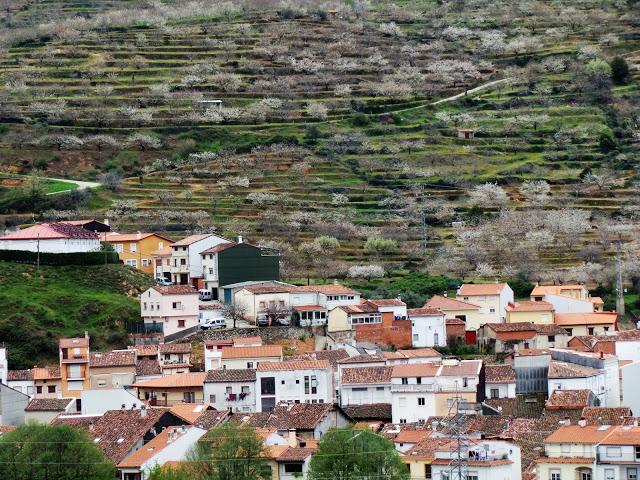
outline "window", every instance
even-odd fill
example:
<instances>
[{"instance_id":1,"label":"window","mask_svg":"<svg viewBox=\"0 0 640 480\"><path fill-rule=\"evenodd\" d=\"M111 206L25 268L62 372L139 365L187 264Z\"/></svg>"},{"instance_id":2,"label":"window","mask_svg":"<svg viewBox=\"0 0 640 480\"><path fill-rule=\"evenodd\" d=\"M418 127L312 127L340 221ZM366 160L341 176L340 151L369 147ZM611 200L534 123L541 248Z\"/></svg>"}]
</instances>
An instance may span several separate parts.
<instances>
[{"instance_id":1,"label":"window","mask_svg":"<svg viewBox=\"0 0 640 480\"><path fill-rule=\"evenodd\" d=\"M147 259L142 259L142 266L145 267L150 265L150 261Z\"/></svg>"},{"instance_id":2,"label":"window","mask_svg":"<svg viewBox=\"0 0 640 480\"><path fill-rule=\"evenodd\" d=\"M126 260L126 262L125 262L128 266L136 268L137 266L137 260L133 259L128 259L130 260Z\"/></svg>"},{"instance_id":3,"label":"window","mask_svg":"<svg viewBox=\"0 0 640 480\"><path fill-rule=\"evenodd\" d=\"M499 398L499 389L497 388L491 388L490 392L491 396L491 398Z\"/></svg>"},{"instance_id":4,"label":"window","mask_svg":"<svg viewBox=\"0 0 640 480\"><path fill-rule=\"evenodd\" d=\"M182 305L181 302L172 302L172 308L175 310L182 309Z\"/></svg>"},{"instance_id":5,"label":"window","mask_svg":"<svg viewBox=\"0 0 640 480\"><path fill-rule=\"evenodd\" d=\"M68 376L72 378L80 378L81 376L81 366L79 365L70 365L69 368Z\"/></svg>"},{"instance_id":6,"label":"window","mask_svg":"<svg viewBox=\"0 0 640 480\"><path fill-rule=\"evenodd\" d=\"M130 251L131 253L135 253L137 250L137 245L135 243L131 243L130 246Z\"/></svg>"},{"instance_id":7,"label":"window","mask_svg":"<svg viewBox=\"0 0 640 480\"><path fill-rule=\"evenodd\" d=\"M431 467L430 463L425 465L424 477L428 480L432 478Z\"/></svg>"},{"instance_id":8,"label":"window","mask_svg":"<svg viewBox=\"0 0 640 480\"><path fill-rule=\"evenodd\" d=\"M464 377L463 378L463 387L468 387L468 378Z\"/></svg>"},{"instance_id":9,"label":"window","mask_svg":"<svg viewBox=\"0 0 640 480\"><path fill-rule=\"evenodd\" d=\"M615 480L615 474L613 469L605 469L604 472L604 479L607 480Z\"/></svg>"},{"instance_id":10,"label":"window","mask_svg":"<svg viewBox=\"0 0 640 480\"><path fill-rule=\"evenodd\" d=\"M210 394L209 397L209 402L213 404L215 404L216 400L216 395L214 394Z\"/></svg>"},{"instance_id":11,"label":"window","mask_svg":"<svg viewBox=\"0 0 640 480\"><path fill-rule=\"evenodd\" d=\"M317 380L317 376L313 375L311 377L311 394L317 394L317 387L318 383Z\"/></svg>"},{"instance_id":12,"label":"window","mask_svg":"<svg viewBox=\"0 0 640 480\"><path fill-rule=\"evenodd\" d=\"M56 393L56 386L54 385L49 385L47 388L48 393Z\"/></svg>"},{"instance_id":13,"label":"window","mask_svg":"<svg viewBox=\"0 0 640 480\"><path fill-rule=\"evenodd\" d=\"M304 376L304 392L305 394L309 394L310 392L310 381L309 376Z\"/></svg>"},{"instance_id":14,"label":"window","mask_svg":"<svg viewBox=\"0 0 640 480\"><path fill-rule=\"evenodd\" d=\"M351 316L350 319L351 324L364 324L381 323L381 315L378 313L371 313L367 314L355 316Z\"/></svg>"},{"instance_id":15,"label":"window","mask_svg":"<svg viewBox=\"0 0 640 480\"><path fill-rule=\"evenodd\" d=\"M376 387L376 391L384 391L385 389L385 387Z\"/></svg>"},{"instance_id":16,"label":"window","mask_svg":"<svg viewBox=\"0 0 640 480\"><path fill-rule=\"evenodd\" d=\"M627 480L637 480L637 468L627 468Z\"/></svg>"},{"instance_id":17,"label":"window","mask_svg":"<svg viewBox=\"0 0 640 480\"><path fill-rule=\"evenodd\" d=\"M184 392L183 395L183 399L184 403L195 403L195 392Z\"/></svg>"},{"instance_id":18,"label":"window","mask_svg":"<svg viewBox=\"0 0 640 480\"><path fill-rule=\"evenodd\" d=\"M439 335L438 333L434 333L433 338L433 342L435 346L439 345Z\"/></svg>"},{"instance_id":19,"label":"window","mask_svg":"<svg viewBox=\"0 0 640 480\"><path fill-rule=\"evenodd\" d=\"M147 304L145 301L143 304L143 309L146 310L147 310Z\"/></svg>"},{"instance_id":20,"label":"window","mask_svg":"<svg viewBox=\"0 0 640 480\"><path fill-rule=\"evenodd\" d=\"M123 244L116 244L115 247L115 251L118 253L123 253Z\"/></svg>"},{"instance_id":21,"label":"window","mask_svg":"<svg viewBox=\"0 0 640 480\"><path fill-rule=\"evenodd\" d=\"M253 369L253 362L247 362L247 367L245 368L249 369Z\"/></svg>"},{"instance_id":22,"label":"window","mask_svg":"<svg viewBox=\"0 0 640 480\"><path fill-rule=\"evenodd\" d=\"M186 260L187 259L183 258L181 259L180 260L180 265L185 266L186 264Z\"/></svg>"},{"instance_id":23,"label":"window","mask_svg":"<svg viewBox=\"0 0 640 480\"><path fill-rule=\"evenodd\" d=\"M399 422L401 424L405 424L408 422L406 421L408 420L404 419L401 418Z\"/></svg>"},{"instance_id":24,"label":"window","mask_svg":"<svg viewBox=\"0 0 640 480\"><path fill-rule=\"evenodd\" d=\"M608 332L609 331L609 327L607 326L605 326L604 329L605 332Z\"/></svg>"},{"instance_id":25,"label":"window","mask_svg":"<svg viewBox=\"0 0 640 480\"><path fill-rule=\"evenodd\" d=\"M581 471L580 473L579 480L592 480L592 476L591 471Z\"/></svg>"},{"instance_id":26,"label":"window","mask_svg":"<svg viewBox=\"0 0 640 480\"><path fill-rule=\"evenodd\" d=\"M352 392L364 392L368 391L368 388L366 387L353 387L352 390Z\"/></svg>"},{"instance_id":27,"label":"window","mask_svg":"<svg viewBox=\"0 0 640 480\"><path fill-rule=\"evenodd\" d=\"M303 471L303 464L301 463L285 463L284 465L284 469L285 473L293 474L298 473L302 473Z\"/></svg>"},{"instance_id":28,"label":"window","mask_svg":"<svg viewBox=\"0 0 640 480\"><path fill-rule=\"evenodd\" d=\"M568 454L571 452L571 448L570 444L562 444L561 447L561 452L564 454Z\"/></svg>"},{"instance_id":29,"label":"window","mask_svg":"<svg viewBox=\"0 0 640 480\"><path fill-rule=\"evenodd\" d=\"M266 307L265 301L260 301L259 304L259 309L264 310Z\"/></svg>"},{"instance_id":30,"label":"window","mask_svg":"<svg viewBox=\"0 0 640 480\"><path fill-rule=\"evenodd\" d=\"M548 342L551 343L555 342L555 335L549 335L548 338Z\"/></svg>"},{"instance_id":31,"label":"window","mask_svg":"<svg viewBox=\"0 0 640 480\"><path fill-rule=\"evenodd\" d=\"M478 472L469 471L466 476L466 480L478 480Z\"/></svg>"},{"instance_id":32,"label":"window","mask_svg":"<svg viewBox=\"0 0 640 480\"><path fill-rule=\"evenodd\" d=\"M249 386L241 386L241 393L248 394L249 392Z\"/></svg>"},{"instance_id":33,"label":"window","mask_svg":"<svg viewBox=\"0 0 640 480\"><path fill-rule=\"evenodd\" d=\"M567 332L569 337L573 336L572 335L572 328L565 328L565 329Z\"/></svg>"},{"instance_id":34,"label":"window","mask_svg":"<svg viewBox=\"0 0 640 480\"><path fill-rule=\"evenodd\" d=\"M622 456L621 451L621 447L607 447L606 450L606 456L610 458L619 458Z\"/></svg>"},{"instance_id":35,"label":"window","mask_svg":"<svg viewBox=\"0 0 640 480\"><path fill-rule=\"evenodd\" d=\"M185 326L185 320L183 319L179 319L178 322L178 327L180 328L184 328Z\"/></svg>"},{"instance_id":36,"label":"window","mask_svg":"<svg viewBox=\"0 0 640 480\"><path fill-rule=\"evenodd\" d=\"M209 268L209 275L213 275L214 274L214 270L213 268Z\"/></svg>"},{"instance_id":37,"label":"window","mask_svg":"<svg viewBox=\"0 0 640 480\"><path fill-rule=\"evenodd\" d=\"M413 341L414 343L419 341L419 334L413 334Z\"/></svg>"},{"instance_id":38,"label":"window","mask_svg":"<svg viewBox=\"0 0 640 480\"><path fill-rule=\"evenodd\" d=\"M550 473L549 480L561 480L561 475L559 470L551 470Z\"/></svg>"},{"instance_id":39,"label":"window","mask_svg":"<svg viewBox=\"0 0 640 480\"><path fill-rule=\"evenodd\" d=\"M42 394L42 386L36 386L36 394Z\"/></svg>"},{"instance_id":40,"label":"window","mask_svg":"<svg viewBox=\"0 0 640 480\"><path fill-rule=\"evenodd\" d=\"M264 395L275 395L275 378L273 377L263 377L265 378L261 378L261 394Z\"/></svg>"},{"instance_id":41,"label":"window","mask_svg":"<svg viewBox=\"0 0 640 480\"><path fill-rule=\"evenodd\" d=\"M422 382L422 377L416 377L416 384L421 384Z\"/></svg>"},{"instance_id":42,"label":"window","mask_svg":"<svg viewBox=\"0 0 640 480\"><path fill-rule=\"evenodd\" d=\"M445 471L443 471L440 476L441 480L450 480L450 477L449 472ZM467 298L466 296L465 298Z\"/></svg>"},{"instance_id":43,"label":"window","mask_svg":"<svg viewBox=\"0 0 640 480\"><path fill-rule=\"evenodd\" d=\"M403 385L407 385L408 383L408 379L407 377L403 377L402 376L401 381Z\"/></svg>"},{"instance_id":44,"label":"window","mask_svg":"<svg viewBox=\"0 0 640 480\"><path fill-rule=\"evenodd\" d=\"M495 307L492 307L489 309L490 313L495 313L496 309L495 311Z\"/></svg>"},{"instance_id":45,"label":"window","mask_svg":"<svg viewBox=\"0 0 640 480\"><path fill-rule=\"evenodd\" d=\"M588 335L594 335L594 327L588 327Z\"/></svg>"},{"instance_id":46,"label":"window","mask_svg":"<svg viewBox=\"0 0 640 480\"><path fill-rule=\"evenodd\" d=\"M635 449L635 458L637 461L640 460L640 446L636 446Z\"/></svg>"},{"instance_id":47,"label":"window","mask_svg":"<svg viewBox=\"0 0 640 480\"><path fill-rule=\"evenodd\" d=\"M425 404L425 399L424 397L420 397L416 400L418 400L418 406L424 406Z\"/></svg>"}]
</instances>

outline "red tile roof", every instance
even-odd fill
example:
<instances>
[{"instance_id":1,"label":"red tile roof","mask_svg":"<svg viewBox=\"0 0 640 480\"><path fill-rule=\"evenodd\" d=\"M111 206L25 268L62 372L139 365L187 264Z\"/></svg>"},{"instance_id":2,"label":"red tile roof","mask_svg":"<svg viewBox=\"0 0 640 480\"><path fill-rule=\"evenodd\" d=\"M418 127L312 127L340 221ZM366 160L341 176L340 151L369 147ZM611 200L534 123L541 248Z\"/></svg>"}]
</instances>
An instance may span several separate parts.
<instances>
[{"instance_id":1,"label":"red tile roof","mask_svg":"<svg viewBox=\"0 0 640 480\"><path fill-rule=\"evenodd\" d=\"M488 284L463 284L459 289L456 296L478 296L499 295L502 290L509 286L503 283L490 283Z\"/></svg>"},{"instance_id":2,"label":"red tile roof","mask_svg":"<svg viewBox=\"0 0 640 480\"><path fill-rule=\"evenodd\" d=\"M401 430L395 438L393 443L418 443L430 437L431 435L431 431L423 430Z\"/></svg>"},{"instance_id":3,"label":"red tile roof","mask_svg":"<svg viewBox=\"0 0 640 480\"><path fill-rule=\"evenodd\" d=\"M440 366L432 363L426 363L422 364L406 364L396 365L392 367L393 369L391 377L395 378L402 377L435 377L438 373Z\"/></svg>"},{"instance_id":4,"label":"red tile roof","mask_svg":"<svg viewBox=\"0 0 640 480\"><path fill-rule=\"evenodd\" d=\"M558 325L562 326L583 325L598 325L602 324L611 325L615 324L617 320L618 314L614 312L595 312L591 313L555 313L554 322Z\"/></svg>"},{"instance_id":5,"label":"red tile roof","mask_svg":"<svg viewBox=\"0 0 640 480\"><path fill-rule=\"evenodd\" d=\"M351 305L341 306L337 307L349 314L372 313L379 313L378 307L372 304L366 303L362 303L358 305Z\"/></svg>"},{"instance_id":6,"label":"red tile roof","mask_svg":"<svg viewBox=\"0 0 640 480\"><path fill-rule=\"evenodd\" d=\"M347 368L342 370L341 384L346 385L371 384L387 384L391 383L391 378L393 370L393 367L389 366L374 366L372 367L365 367Z\"/></svg>"},{"instance_id":7,"label":"red tile roof","mask_svg":"<svg viewBox=\"0 0 640 480\"><path fill-rule=\"evenodd\" d=\"M244 358L255 359L270 357L282 357L283 353L283 347L280 345L264 345L260 346L249 346L239 347L223 348L221 356L222 360L229 359Z\"/></svg>"},{"instance_id":8,"label":"red tile roof","mask_svg":"<svg viewBox=\"0 0 640 480\"><path fill-rule=\"evenodd\" d=\"M177 246L188 246L192 244L207 238L213 236L212 234L194 234L196 235L191 235L187 237L172 244L172 247Z\"/></svg>"},{"instance_id":9,"label":"red tile roof","mask_svg":"<svg viewBox=\"0 0 640 480\"><path fill-rule=\"evenodd\" d=\"M284 462L303 461L310 457L318 448L300 447L289 447L280 454L276 459L277 462Z\"/></svg>"},{"instance_id":10,"label":"red tile roof","mask_svg":"<svg viewBox=\"0 0 640 480\"><path fill-rule=\"evenodd\" d=\"M486 383L515 383L516 380L515 371L512 365L506 364L499 365L485 365L485 379Z\"/></svg>"},{"instance_id":11,"label":"red tile roof","mask_svg":"<svg viewBox=\"0 0 640 480\"><path fill-rule=\"evenodd\" d=\"M578 409L582 410L585 407L590 406L592 397L594 396L592 391L588 389L583 389L579 390L554 390L545 406L546 409Z\"/></svg>"},{"instance_id":12,"label":"red tile roof","mask_svg":"<svg viewBox=\"0 0 640 480\"><path fill-rule=\"evenodd\" d=\"M149 237L155 236L172 243L172 240L168 238L154 232L147 232L145 233L133 233L129 234L111 233L106 233L105 241L109 243L126 242L136 242Z\"/></svg>"},{"instance_id":13,"label":"red tile roof","mask_svg":"<svg viewBox=\"0 0 640 480\"><path fill-rule=\"evenodd\" d=\"M235 242L225 242L227 243L222 243L210 248L200 252L201 255L208 254L215 254L235 246L238 244Z\"/></svg>"},{"instance_id":14,"label":"red tile roof","mask_svg":"<svg viewBox=\"0 0 640 480\"><path fill-rule=\"evenodd\" d=\"M342 407L346 414L351 418L355 420L381 420L387 422L392 420L392 408L391 404L383 403L377 403L373 404L351 405Z\"/></svg>"},{"instance_id":15,"label":"red tile roof","mask_svg":"<svg viewBox=\"0 0 640 480\"><path fill-rule=\"evenodd\" d=\"M123 469L137 469L143 467L147 461L151 460L156 455L165 449L172 446L173 441L186 433L190 427L168 427L162 431L142 447L120 462L116 467Z\"/></svg>"},{"instance_id":16,"label":"red tile roof","mask_svg":"<svg viewBox=\"0 0 640 480\"><path fill-rule=\"evenodd\" d=\"M38 239L42 240L55 239L99 239L98 234L78 226L67 223L45 223L36 225L14 232L1 236L0 240L34 240Z\"/></svg>"},{"instance_id":17,"label":"red tile roof","mask_svg":"<svg viewBox=\"0 0 640 480\"><path fill-rule=\"evenodd\" d=\"M321 370L330 368L329 362L325 360L292 360L294 361L272 362L259 362L257 370L261 372L280 371L307 370Z\"/></svg>"},{"instance_id":18,"label":"red tile roof","mask_svg":"<svg viewBox=\"0 0 640 480\"><path fill-rule=\"evenodd\" d=\"M217 369L208 371L205 382L209 383L230 382L254 382L256 379L256 369Z\"/></svg>"},{"instance_id":19,"label":"red tile roof","mask_svg":"<svg viewBox=\"0 0 640 480\"><path fill-rule=\"evenodd\" d=\"M382 306L406 306L406 303L402 301L403 300L396 298L392 298L394 299L368 299L367 301L379 307Z\"/></svg>"},{"instance_id":20,"label":"red tile roof","mask_svg":"<svg viewBox=\"0 0 640 480\"><path fill-rule=\"evenodd\" d=\"M543 301L519 301L521 302L509 303L505 308L505 310L511 312L522 312L545 311L553 311L554 309L553 304Z\"/></svg>"},{"instance_id":21,"label":"red tile roof","mask_svg":"<svg viewBox=\"0 0 640 480\"><path fill-rule=\"evenodd\" d=\"M34 379L32 370L28 369L22 370L8 370L7 375L7 381L29 381Z\"/></svg>"},{"instance_id":22,"label":"red tile roof","mask_svg":"<svg viewBox=\"0 0 640 480\"><path fill-rule=\"evenodd\" d=\"M548 378L580 378L596 376L602 372L597 369L572 363L553 360L550 363L548 373Z\"/></svg>"},{"instance_id":23,"label":"red tile roof","mask_svg":"<svg viewBox=\"0 0 640 480\"><path fill-rule=\"evenodd\" d=\"M484 324L484 326L496 332L531 332L535 333L535 327L533 323L529 322L516 322L512 323L488 323Z\"/></svg>"},{"instance_id":24,"label":"red tile roof","mask_svg":"<svg viewBox=\"0 0 640 480\"><path fill-rule=\"evenodd\" d=\"M59 341L59 348L78 348L89 347L89 339L86 337L79 337L77 338L61 338Z\"/></svg>"},{"instance_id":25,"label":"red tile roof","mask_svg":"<svg viewBox=\"0 0 640 480\"><path fill-rule=\"evenodd\" d=\"M406 358L438 358L442 356L442 354L432 348L428 347L412 349L402 349L395 352Z\"/></svg>"},{"instance_id":26,"label":"red tile roof","mask_svg":"<svg viewBox=\"0 0 640 480\"><path fill-rule=\"evenodd\" d=\"M476 310L480 309L480 306L464 301L448 297L438 295L434 295L422 308L434 308L439 309L444 311L449 310Z\"/></svg>"},{"instance_id":27,"label":"red tile roof","mask_svg":"<svg viewBox=\"0 0 640 480\"><path fill-rule=\"evenodd\" d=\"M163 286L157 285L150 288L155 290L162 295L198 295L198 291L192 287L187 285L175 285Z\"/></svg>"},{"instance_id":28,"label":"red tile roof","mask_svg":"<svg viewBox=\"0 0 640 480\"><path fill-rule=\"evenodd\" d=\"M561 426L558 428L546 438L545 443L566 443L585 444L600 443L611 434L613 427L605 428L598 425L589 425L582 427L578 425L570 425L568 426ZM544 461L547 461L546 457Z\"/></svg>"},{"instance_id":29,"label":"red tile roof","mask_svg":"<svg viewBox=\"0 0 640 480\"><path fill-rule=\"evenodd\" d=\"M481 369L483 364L482 360L465 360L456 365L443 365L439 376L471 376L478 375Z\"/></svg>"},{"instance_id":30,"label":"red tile roof","mask_svg":"<svg viewBox=\"0 0 640 480\"><path fill-rule=\"evenodd\" d=\"M445 315L443 311L436 308L426 307L421 308L409 309L407 311L409 317L433 316L443 316Z\"/></svg>"},{"instance_id":31,"label":"red tile roof","mask_svg":"<svg viewBox=\"0 0 640 480\"><path fill-rule=\"evenodd\" d=\"M74 399L68 398L56 399L58 398L41 398L37 399L32 399L24 410L34 412L38 411L45 412L43 411L54 412L63 412L70 403L74 401Z\"/></svg>"},{"instance_id":32,"label":"red tile roof","mask_svg":"<svg viewBox=\"0 0 640 480\"><path fill-rule=\"evenodd\" d=\"M631 409L628 407L585 407L582 411L581 415L589 425L601 425L605 424L610 425L621 425L626 424L632 415Z\"/></svg>"},{"instance_id":33,"label":"red tile roof","mask_svg":"<svg viewBox=\"0 0 640 480\"><path fill-rule=\"evenodd\" d=\"M136 367L136 377L160 375L162 374L162 370L159 361L154 359L143 358L137 360Z\"/></svg>"},{"instance_id":34,"label":"red tile roof","mask_svg":"<svg viewBox=\"0 0 640 480\"><path fill-rule=\"evenodd\" d=\"M361 354L339 360L337 364L348 364L369 363L386 363L386 359L382 356L378 355L373 355Z\"/></svg>"},{"instance_id":35,"label":"red tile roof","mask_svg":"<svg viewBox=\"0 0 640 480\"><path fill-rule=\"evenodd\" d=\"M206 372L194 372L190 373L176 374L134 383L132 386L138 388L155 388L159 389L178 388L203 387L204 381L206 376Z\"/></svg>"},{"instance_id":36,"label":"red tile roof","mask_svg":"<svg viewBox=\"0 0 640 480\"><path fill-rule=\"evenodd\" d=\"M175 415L193 425L199 418L203 412L207 410L207 406L202 404L188 403L179 403L170 407L170 412Z\"/></svg>"},{"instance_id":37,"label":"red tile roof","mask_svg":"<svg viewBox=\"0 0 640 480\"><path fill-rule=\"evenodd\" d=\"M118 350L120 351L100 352L90 352L90 367L94 368L119 367L124 366L134 366L136 363L136 352L132 350Z\"/></svg>"},{"instance_id":38,"label":"red tile roof","mask_svg":"<svg viewBox=\"0 0 640 480\"><path fill-rule=\"evenodd\" d=\"M172 354L170 353L179 354L186 354L192 352L192 347L191 343L185 343L174 343L160 344L158 347L160 354Z\"/></svg>"}]
</instances>

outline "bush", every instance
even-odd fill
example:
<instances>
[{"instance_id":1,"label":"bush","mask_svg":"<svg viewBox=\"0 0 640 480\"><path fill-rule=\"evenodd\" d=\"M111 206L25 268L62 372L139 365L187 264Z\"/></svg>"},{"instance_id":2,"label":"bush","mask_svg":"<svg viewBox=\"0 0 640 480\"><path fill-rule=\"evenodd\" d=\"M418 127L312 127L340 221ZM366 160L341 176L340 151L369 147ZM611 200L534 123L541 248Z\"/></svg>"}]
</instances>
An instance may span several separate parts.
<instances>
[{"instance_id":1,"label":"bush","mask_svg":"<svg viewBox=\"0 0 640 480\"><path fill-rule=\"evenodd\" d=\"M71 265L101 265L106 263L111 264L116 264L120 262L118 255L113 251L106 250L102 251L92 252L68 253L55 254L53 253L40 253L40 265L60 266ZM36 264L39 255L35 252L16 250L0 250L0 261L6 261L19 263Z\"/></svg>"},{"instance_id":2,"label":"bush","mask_svg":"<svg viewBox=\"0 0 640 480\"><path fill-rule=\"evenodd\" d=\"M626 61L623 57L617 56L612 59L610 63L611 76L614 83L620 85L626 83L627 78L629 74L629 67Z\"/></svg>"},{"instance_id":3,"label":"bush","mask_svg":"<svg viewBox=\"0 0 640 480\"><path fill-rule=\"evenodd\" d=\"M365 127L370 125L371 121L368 115L367 115L363 113L356 113L352 115L351 120L351 124L356 127Z\"/></svg>"}]
</instances>

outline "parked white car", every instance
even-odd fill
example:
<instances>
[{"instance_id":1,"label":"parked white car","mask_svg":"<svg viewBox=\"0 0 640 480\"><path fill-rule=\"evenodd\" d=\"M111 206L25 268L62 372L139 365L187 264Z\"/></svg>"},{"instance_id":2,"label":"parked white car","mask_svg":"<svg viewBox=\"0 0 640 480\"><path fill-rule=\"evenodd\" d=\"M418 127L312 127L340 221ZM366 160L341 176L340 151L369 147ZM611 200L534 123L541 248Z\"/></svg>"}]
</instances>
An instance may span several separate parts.
<instances>
[{"instance_id":1,"label":"parked white car","mask_svg":"<svg viewBox=\"0 0 640 480\"><path fill-rule=\"evenodd\" d=\"M227 320L218 318L216 319L210 319L206 320L200 324L201 329L226 329L227 327L226 321Z\"/></svg>"}]
</instances>

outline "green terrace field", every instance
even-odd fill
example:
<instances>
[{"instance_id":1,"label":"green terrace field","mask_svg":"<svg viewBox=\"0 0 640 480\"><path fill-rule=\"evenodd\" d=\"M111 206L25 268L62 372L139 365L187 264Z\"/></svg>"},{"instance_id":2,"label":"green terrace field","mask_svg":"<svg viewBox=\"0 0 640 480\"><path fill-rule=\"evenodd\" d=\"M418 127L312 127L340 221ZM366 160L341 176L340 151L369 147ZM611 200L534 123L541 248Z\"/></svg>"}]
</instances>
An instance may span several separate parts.
<instances>
[{"instance_id":1,"label":"green terrace field","mask_svg":"<svg viewBox=\"0 0 640 480\"><path fill-rule=\"evenodd\" d=\"M353 263L382 263L391 267L434 268L434 257L465 257L471 271L483 264L522 269L496 257L479 259L461 251L461 231L494 221L503 207L518 212L575 208L590 212L591 226L574 235L558 231L536 251L537 272L597 260L584 253L598 242L598 260L604 263L612 251L599 238L603 220L635 222L638 145L638 80L640 60L640 23L637 8L612 2L454 2L445 5L429 0L389 2L271 3L166 3L143 7L124 1L24 1L17 5L0 36L0 169L24 176L37 169L47 176L94 180L110 172L112 181L75 215L107 216L122 230L156 229L180 237L197 230L214 228L230 237L241 233L254 242L275 244L285 253L286 265L298 274L307 268L300 245L323 235L338 238L340 246L311 266L318 275L341 275ZM473 200L475 187L495 182L508 198L501 202ZM550 188L542 203L532 204L520 187L541 180ZM399 247L383 254L362 248L369 237L393 239ZM625 58L630 74L615 83L609 65L616 55ZM437 102L484 84L486 88L451 101ZM461 274L447 262L440 262L436 269ZM471 130L474 138L459 138L459 129Z\"/></svg>"}]
</instances>

